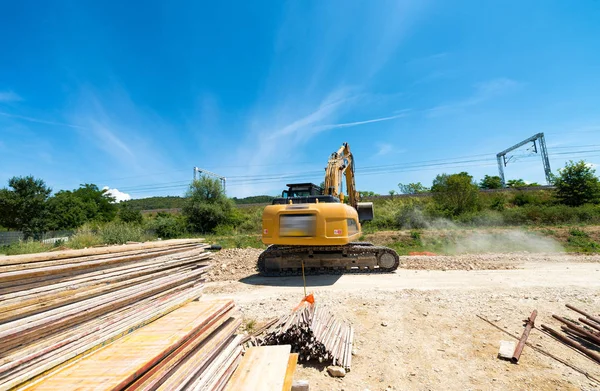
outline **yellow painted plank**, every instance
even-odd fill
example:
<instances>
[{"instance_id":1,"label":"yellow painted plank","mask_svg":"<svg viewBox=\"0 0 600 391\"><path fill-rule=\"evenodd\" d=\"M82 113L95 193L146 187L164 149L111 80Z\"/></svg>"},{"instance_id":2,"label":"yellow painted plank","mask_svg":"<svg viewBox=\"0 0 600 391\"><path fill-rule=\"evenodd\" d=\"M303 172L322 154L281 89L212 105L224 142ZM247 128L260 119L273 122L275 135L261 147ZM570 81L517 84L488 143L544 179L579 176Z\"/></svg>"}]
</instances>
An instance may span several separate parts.
<instances>
[{"instance_id":1,"label":"yellow painted plank","mask_svg":"<svg viewBox=\"0 0 600 391\"><path fill-rule=\"evenodd\" d=\"M282 391L291 391L293 381L293 377L296 367L298 359L298 353L294 353L290 354L285 376L284 385L283 383Z\"/></svg>"},{"instance_id":2,"label":"yellow painted plank","mask_svg":"<svg viewBox=\"0 0 600 391\"><path fill-rule=\"evenodd\" d=\"M231 300L216 300L193 302L120 339L112 344L84 358L61 370L41 379L22 390L114 390L122 388L140 376L153 365L176 349L180 344L213 319L216 313L223 313L234 305Z\"/></svg>"},{"instance_id":3,"label":"yellow painted plank","mask_svg":"<svg viewBox=\"0 0 600 391\"><path fill-rule=\"evenodd\" d=\"M281 391L283 388L290 355L291 345L281 345L279 346L272 346L252 347L247 351L238 367L227 386L226 391L252 391L256 390L267 391Z\"/></svg>"}]
</instances>

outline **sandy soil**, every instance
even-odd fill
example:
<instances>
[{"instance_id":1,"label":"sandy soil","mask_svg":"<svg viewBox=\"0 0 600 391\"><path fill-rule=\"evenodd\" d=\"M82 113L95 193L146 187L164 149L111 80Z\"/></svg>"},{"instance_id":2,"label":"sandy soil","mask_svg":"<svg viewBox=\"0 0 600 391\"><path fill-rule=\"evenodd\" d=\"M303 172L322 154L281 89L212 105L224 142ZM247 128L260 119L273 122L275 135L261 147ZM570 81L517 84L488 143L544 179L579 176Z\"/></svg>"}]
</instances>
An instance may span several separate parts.
<instances>
[{"instance_id":1,"label":"sandy soil","mask_svg":"<svg viewBox=\"0 0 600 391\"><path fill-rule=\"evenodd\" d=\"M499 342L510 337L475 316L482 315L512 335L520 335L523 329L522 322L536 308L539 313L537 323L561 327L550 315L559 314L576 318L576 314L564 307L567 302L596 314L600 314L600 256L580 256L560 254L520 254L463 255L455 257L416 257L403 259L402 268L393 273L377 275L308 276L308 288L319 302L353 323L356 329L355 348L352 369L344 378L334 379L327 374L323 365L307 363L298 366L295 379L309 379L311 390L511 390L600 390L600 385L574 370L526 346L519 364L515 365L497 358ZM302 279L298 277L268 278L255 276L254 266L259 250L248 249L215 254L215 282L208 283L205 297L233 297L246 319L259 322L286 313L303 297ZM600 378L600 366L536 329L532 331L530 342L568 361L596 378Z\"/></svg>"}]
</instances>

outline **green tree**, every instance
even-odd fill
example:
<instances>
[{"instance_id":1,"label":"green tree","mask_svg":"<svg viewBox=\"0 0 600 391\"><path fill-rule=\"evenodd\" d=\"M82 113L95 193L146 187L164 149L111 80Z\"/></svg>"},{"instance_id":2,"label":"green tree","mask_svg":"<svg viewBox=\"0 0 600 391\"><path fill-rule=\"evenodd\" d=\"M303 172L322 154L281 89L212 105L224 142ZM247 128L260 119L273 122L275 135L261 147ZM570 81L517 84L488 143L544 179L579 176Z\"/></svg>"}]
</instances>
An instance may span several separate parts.
<instances>
[{"instance_id":1,"label":"green tree","mask_svg":"<svg viewBox=\"0 0 600 391\"><path fill-rule=\"evenodd\" d=\"M444 211L449 215L456 216L466 212L471 212L477 210L479 206L479 189L472 176L465 172L455 174L443 174L439 175L435 178L431 189L435 203Z\"/></svg>"},{"instance_id":2,"label":"green tree","mask_svg":"<svg viewBox=\"0 0 600 391\"><path fill-rule=\"evenodd\" d=\"M73 191L73 194L83 202L87 221L95 220L103 222L108 222L114 219L118 211L118 207L115 203L115 198L108 194L106 190L101 190L94 184L83 184L77 189Z\"/></svg>"},{"instance_id":3,"label":"green tree","mask_svg":"<svg viewBox=\"0 0 600 391\"><path fill-rule=\"evenodd\" d=\"M86 222L86 215L84 202L70 191L60 191L47 200L47 208L48 228L52 230L74 229L82 225Z\"/></svg>"},{"instance_id":4,"label":"green tree","mask_svg":"<svg viewBox=\"0 0 600 391\"><path fill-rule=\"evenodd\" d=\"M46 202L52 190L48 188L43 180L35 178L31 176L25 177L12 177L8 182L9 188L0 189L0 225L10 229L22 230L26 238L35 234L44 232L47 227L47 218Z\"/></svg>"},{"instance_id":5,"label":"green tree","mask_svg":"<svg viewBox=\"0 0 600 391\"><path fill-rule=\"evenodd\" d=\"M499 189L503 187L501 178L498 176L493 176L485 175L485 176L480 182L479 187L482 189Z\"/></svg>"},{"instance_id":6,"label":"green tree","mask_svg":"<svg viewBox=\"0 0 600 391\"><path fill-rule=\"evenodd\" d=\"M430 191L431 190L420 183L422 182L419 182L415 183L410 183L406 184L398 183L398 186L402 194L414 194L425 193Z\"/></svg>"},{"instance_id":7,"label":"green tree","mask_svg":"<svg viewBox=\"0 0 600 391\"><path fill-rule=\"evenodd\" d=\"M159 212L156 217L149 222L149 228L154 230L158 236L163 239L170 239L178 237L185 233L185 217L180 215L174 215L166 213Z\"/></svg>"},{"instance_id":8,"label":"green tree","mask_svg":"<svg viewBox=\"0 0 600 391\"><path fill-rule=\"evenodd\" d=\"M195 232L208 233L213 232L216 227L221 224L225 224L232 218L233 202L226 197L223 189L219 180L203 176L201 178L192 182L186 194L187 200L186 204L181 211L187 219L190 230Z\"/></svg>"},{"instance_id":9,"label":"green tree","mask_svg":"<svg viewBox=\"0 0 600 391\"><path fill-rule=\"evenodd\" d=\"M118 212L118 216L120 220L126 223L132 223L141 224L143 220L143 217L140 210L135 209L131 204L121 203Z\"/></svg>"},{"instance_id":10,"label":"green tree","mask_svg":"<svg viewBox=\"0 0 600 391\"><path fill-rule=\"evenodd\" d=\"M359 195L362 199L362 197L368 197L376 196L380 195L372 191L359 191Z\"/></svg>"},{"instance_id":11,"label":"green tree","mask_svg":"<svg viewBox=\"0 0 600 391\"><path fill-rule=\"evenodd\" d=\"M556 194L561 203L571 206L579 206L588 203L597 203L600 199L600 184L598 179L595 175L595 170L583 161L575 162L569 161L564 168L559 170L559 174L555 179L554 184L556 187Z\"/></svg>"}]
</instances>

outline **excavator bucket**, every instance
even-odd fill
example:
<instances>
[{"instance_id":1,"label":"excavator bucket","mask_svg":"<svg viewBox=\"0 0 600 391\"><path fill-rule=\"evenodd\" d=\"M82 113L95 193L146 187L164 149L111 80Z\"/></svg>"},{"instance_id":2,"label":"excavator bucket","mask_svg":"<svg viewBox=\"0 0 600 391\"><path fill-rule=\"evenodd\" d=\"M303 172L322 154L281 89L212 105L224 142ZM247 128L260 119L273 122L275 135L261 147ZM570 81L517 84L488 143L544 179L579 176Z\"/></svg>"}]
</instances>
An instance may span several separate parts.
<instances>
[{"instance_id":1,"label":"excavator bucket","mask_svg":"<svg viewBox=\"0 0 600 391\"><path fill-rule=\"evenodd\" d=\"M359 202L357 205L357 210L359 218L359 221L369 221L373 220L374 216L374 212L373 203L371 202Z\"/></svg>"}]
</instances>

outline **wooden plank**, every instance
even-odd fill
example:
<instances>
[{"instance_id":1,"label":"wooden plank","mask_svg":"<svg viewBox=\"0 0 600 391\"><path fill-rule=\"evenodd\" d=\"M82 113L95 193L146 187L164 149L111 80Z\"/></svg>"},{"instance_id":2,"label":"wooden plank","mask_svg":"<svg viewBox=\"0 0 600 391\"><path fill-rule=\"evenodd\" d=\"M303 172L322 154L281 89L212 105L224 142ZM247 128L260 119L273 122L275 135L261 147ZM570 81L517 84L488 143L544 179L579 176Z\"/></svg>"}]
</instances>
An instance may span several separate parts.
<instances>
[{"instance_id":1,"label":"wooden plank","mask_svg":"<svg viewBox=\"0 0 600 391\"><path fill-rule=\"evenodd\" d=\"M47 292L56 289L67 289L71 286L77 284L78 286L86 282L91 282L112 276L119 276L137 271L142 272L164 265L166 267L170 264L179 262L186 263L192 262L196 260L209 260L211 256L207 256L201 252L191 259L187 257L181 259L187 253L178 254L178 257L161 256L140 262L134 262L123 265L116 266L108 270L102 270L90 269L81 274L58 277L55 276L49 280L43 279L35 279L31 281L19 280L18 285L0 289L0 298L7 300L17 298L31 294Z\"/></svg>"},{"instance_id":2,"label":"wooden plank","mask_svg":"<svg viewBox=\"0 0 600 391\"><path fill-rule=\"evenodd\" d=\"M189 383L193 381L197 375L204 376L206 370L210 363L217 359L220 354L224 353L224 349L231 340L233 334L241 324L241 319L237 318L230 318L225 325L224 325L200 345L173 370L166 376L158 388L150 388L146 386L142 389L149 390L161 390L172 391L187 390Z\"/></svg>"},{"instance_id":3,"label":"wooden plank","mask_svg":"<svg viewBox=\"0 0 600 391\"><path fill-rule=\"evenodd\" d=\"M93 260L77 263L69 263L65 265L61 265L41 267L2 273L0 275L0 286L9 286L17 284L22 284L23 281L35 281L35 279L57 276L70 276L84 273L91 270L99 270L112 268L120 264L129 263L137 263L137 259L131 259L131 257L114 257L106 259ZM194 251L199 253L203 252L203 249L198 250L191 250L187 252L193 255Z\"/></svg>"},{"instance_id":4,"label":"wooden plank","mask_svg":"<svg viewBox=\"0 0 600 391\"><path fill-rule=\"evenodd\" d=\"M30 365L6 378L0 379L0 391L8 390L18 385L22 385L36 379L41 375L48 375L56 372L58 366L63 366L101 348L173 311L190 302L200 295L202 286L196 288L183 291L172 297L159 298L154 304L154 311L146 312L140 307L141 314L134 307L134 317L120 319L115 325L101 330L100 334L94 333L99 330L87 330L86 325L80 325L81 332L88 333L87 337L79 339L75 334L75 343L60 349L51 350L40 360L33 356L35 366ZM22 362L27 362L27 357L22 357ZM33 354L29 351L25 353Z\"/></svg>"},{"instance_id":5,"label":"wooden plank","mask_svg":"<svg viewBox=\"0 0 600 391\"><path fill-rule=\"evenodd\" d=\"M176 350L146 373L127 388L128 391L135 390L153 390L157 386L161 384L163 385L174 377L174 374L180 370L183 362L188 363L196 354L197 347L202 351L207 347L211 348L221 339L230 337L239 324L230 317L231 309L228 313L223 313L218 317L198 331L194 336L184 343Z\"/></svg>"},{"instance_id":6,"label":"wooden plank","mask_svg":"<svg viewBox=\"0 0 600 391\"><path fill-rule=\"evenodd\" d=\"M193 302L120 339L108 346L49 376L43 377L23 390L61 390L70 389L117 390L125 387L161 360L165 358L184 342L212 320L218 312L226 308L233 308L233 302L228 300Z\"/></svg>"},{"instance_id":7,"label":"wooden plank","mask_svg":"<svg viewBox=\"0 0 600 391\"><path fill-rule=\"evenodd\" d=\"M67 258L72 258L92 255L96 255L117 253L125 251L142 250L146 249L168 247L173 245L192 244L202 244L205 239L170 239L172 240L155 241L137 244L121 245L93 248L78 250L71 250L56 252L48 252L33 254L28 254L9 256L0 256L0 266L12 265L31 262L36 262L52 260L57 260Z\"/></svg>"},{"instance_id":8,"label":"wooden plank","mask_svg":"<svg viewBox=\"0 0 600 391\"><path fill-rule=\"evenodd\" d=\"M82 257L70 258L66 258L59 260L51 260L35 262L14 264L15 265L0 266L0 273L50 266L62 265L72 263L78 263L93 260L106 259L116 257L128 257L134 259L154 258L162 255L166 255L181 252L187 249L194 249L198 248L202 249L202 247L194 244L187 244L189 245L172 246L165 248L161 248L127 251L117 253L94 255Z\"/></svg>"},{"instance_id":9,"label":"wooden plank","mask_svg":"<svg viewBox=\"0 0 600 391\"><path fill-rule=\"evenodd\" d=\"M256 390L273 391L281 391L283 387L291 349L291 345L281 345L277 346L263 346L250 348L246 353L227 386L226 390L231 391L252 391Z\"/></svg>"},{"instance_id":10,"label":"wooden plank","mask_svg":"<svg viewBox=\"0 0 600 391\"><path fill-rule=\"evenodd\" d=\"M107 297L94 298L62 307L21 320L10 322L0 326L0 351L31 338L29 334L34 333L40 338L42 330L45 333L60 326L68 326L74 321L81 322L146 297L197 278L205 272L201 268L191 272L180 275L158 279L152 283L141 287L137 286L126 288Z\"/></svg>"},{"instance_id":11,"label":"wooden plank","mask_svg":"<svg viewBox=\"0 0 600 391\"><path fill-rule=\"evenodd\" d=\"M298 359L298 354L296 353L292 353L291 355L290 353L288 364L286 370L283 387L282 386L282 391L291 391L291 389L293 381L293 377L295 372Z\"/></svg>"}]
</instances>

